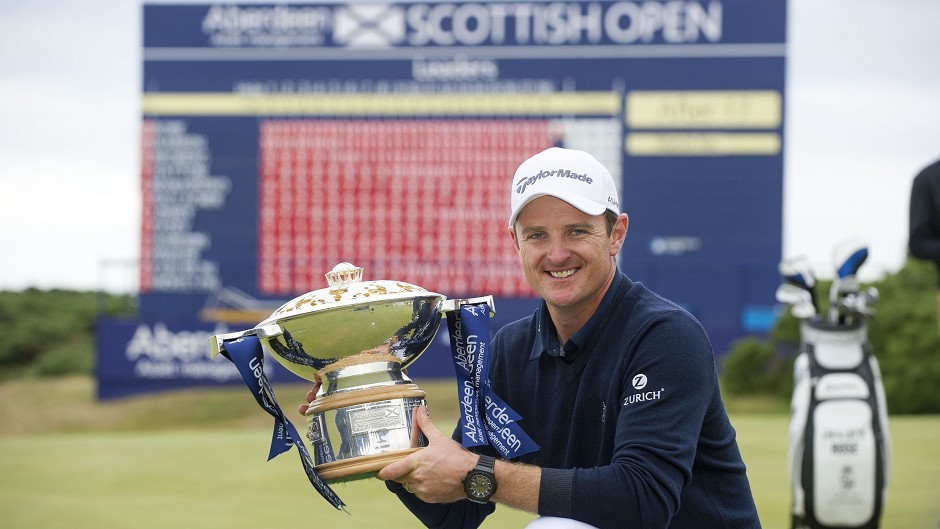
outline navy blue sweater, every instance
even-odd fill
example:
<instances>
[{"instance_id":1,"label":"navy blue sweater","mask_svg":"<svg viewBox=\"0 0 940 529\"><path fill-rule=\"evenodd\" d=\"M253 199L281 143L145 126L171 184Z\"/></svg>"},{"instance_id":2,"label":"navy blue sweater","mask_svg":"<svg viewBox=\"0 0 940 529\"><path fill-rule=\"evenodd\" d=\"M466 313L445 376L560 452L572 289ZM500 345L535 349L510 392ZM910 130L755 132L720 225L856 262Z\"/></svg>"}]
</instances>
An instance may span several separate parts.
<instances>
[{"instance_id":1,"label":"navy blue sweater","mask_svg":"<svg viewBox=\"0 0 940 529\"><path fill-rule=\"evenodd\" d=\"M908 245L911 255L917 258L934 261L940 271L940 160L922 170L913 181L910 199L909 220L909 241Z\"/></svg>"},{"instance_id":2,"label":"navy blue sweater","mask_svg":"<svg viewBox=\"0 0 940 529\"><path fill-rule=\"evenodd\" d=\"M541 447L517 460L542 467L539 514L577 519L600 528L756 528L760 526L740 452L720 396L715 362L709 341L700 323L680 308L620 274L613 283L598 312L572 340L580 342L561 357L544 352L547 321L544 303L533 315L505 326L494 336L490 379L495 392L524 418L519 424ZM389 486L427 527L477 527L494 508L463 501L448 505L428 505L393 485Z\"/></svg>"}]
</instances>

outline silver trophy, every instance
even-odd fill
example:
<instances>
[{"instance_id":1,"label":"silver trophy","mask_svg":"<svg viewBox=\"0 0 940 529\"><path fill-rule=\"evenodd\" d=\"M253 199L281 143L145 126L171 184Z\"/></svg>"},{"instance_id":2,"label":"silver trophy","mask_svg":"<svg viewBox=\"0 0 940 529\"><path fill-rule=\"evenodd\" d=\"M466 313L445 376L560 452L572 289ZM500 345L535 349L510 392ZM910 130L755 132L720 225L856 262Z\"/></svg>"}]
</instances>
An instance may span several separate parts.
<instances>
[{"instance_id":1,"label":"silver trophy","mask_svg":"<svg viewBox=\"0 0 940 529\"><path fill-rule=\"evenodd\" d=\"M329 286L300 296L286 303L250 330L213 336L209 341L213 356L220 352L224 342L252 334L257 335L265 351L293 373L308 381L318 374L323 384L306 414L308 437L313 447L312 458L317 472L326 483L371 477L386 465L425 446L426 441L412 425L412 409L425 404L425 393L402 371L427 349L439 329L444 312L455 309L459 304L486 301L492 309L492 297L447 301L445 296L405 282L388 280L362 281L363 268L342 262L326 275Z\"/></svg>"}]
</instances>

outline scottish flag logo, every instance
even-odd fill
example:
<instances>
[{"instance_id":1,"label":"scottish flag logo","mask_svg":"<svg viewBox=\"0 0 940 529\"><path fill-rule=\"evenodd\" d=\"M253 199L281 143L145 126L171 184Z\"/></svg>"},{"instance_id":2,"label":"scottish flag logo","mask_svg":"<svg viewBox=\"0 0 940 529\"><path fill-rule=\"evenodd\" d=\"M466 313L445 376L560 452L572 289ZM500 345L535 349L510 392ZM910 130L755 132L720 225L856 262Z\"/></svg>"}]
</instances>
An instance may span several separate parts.
<instances>
[{"instance_id":1,"label":"scottish flag logo","mask_svg":"<svg viewBox=\"0 0 940 529\"><path fill-rule=\"evenodd\" d=\"M340 7L335 11L333 39L335 44L346 47L392 47L403 42L405 38L405 16L403 8L384 4L367 4Z\"/></svg>"}]
</instances>

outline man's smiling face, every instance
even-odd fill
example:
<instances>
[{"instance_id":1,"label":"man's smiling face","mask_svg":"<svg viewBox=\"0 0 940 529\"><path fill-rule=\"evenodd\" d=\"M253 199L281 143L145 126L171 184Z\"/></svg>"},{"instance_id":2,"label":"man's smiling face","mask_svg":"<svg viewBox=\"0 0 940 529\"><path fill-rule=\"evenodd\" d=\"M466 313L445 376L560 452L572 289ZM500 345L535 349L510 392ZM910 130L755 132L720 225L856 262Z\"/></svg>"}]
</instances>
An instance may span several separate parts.
<instances>
[{"instance_id":1,"label":"man's smiling face","mask_svg":"<svg viewBox=\"0 0 940 529\"><path fill-rule=\"evenodd\" d=\"M626 215L620 217L608 236L604 215L591 216L562 200L551 196L542 196L531 201L522 210L510 230L526 279L535 292L545 301L551 311L568 311L593 313L603 296L616 268L614 256L620 251L627 228Z\"/></svg>"}]
</instances>

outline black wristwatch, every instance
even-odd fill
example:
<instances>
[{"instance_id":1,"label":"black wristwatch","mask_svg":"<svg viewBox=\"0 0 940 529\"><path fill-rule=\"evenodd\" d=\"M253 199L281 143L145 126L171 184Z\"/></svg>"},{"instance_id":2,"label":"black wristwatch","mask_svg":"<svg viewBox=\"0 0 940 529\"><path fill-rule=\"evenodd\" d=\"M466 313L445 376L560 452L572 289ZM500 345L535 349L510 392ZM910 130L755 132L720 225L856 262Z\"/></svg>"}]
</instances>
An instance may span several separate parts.
<instances>
[{"instance_id":1,"label":"black wristwatch","mask_svg":"<svg viewBox=\"0 0 940 529\"><path fill-rule=\"evenodd\" d=\"M497 490L497 482L495 476L495 458L490 456L481 455L475 467L468 472L463 482L465 492L469 500L478 503L487 503Z\"/></svg>"}]
</instances>

